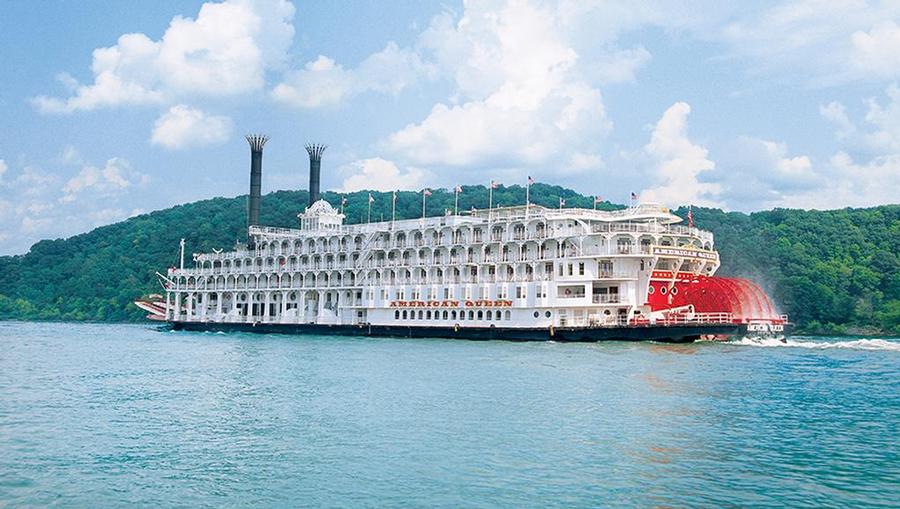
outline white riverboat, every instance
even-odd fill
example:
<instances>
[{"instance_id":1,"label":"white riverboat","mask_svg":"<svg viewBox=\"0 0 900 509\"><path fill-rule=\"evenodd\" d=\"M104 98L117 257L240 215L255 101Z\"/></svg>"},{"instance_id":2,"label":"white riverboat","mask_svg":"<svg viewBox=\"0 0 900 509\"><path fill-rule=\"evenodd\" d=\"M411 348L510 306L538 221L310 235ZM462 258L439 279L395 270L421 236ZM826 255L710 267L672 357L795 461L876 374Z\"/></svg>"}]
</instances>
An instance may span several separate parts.
<instances>
[{"instance_id":1,"label":"white riverboat","mask_svg":"<svg viewBox=\"0 0 900 509\"><path fill-rule=\"evenodd\" d=\"M324 147L311 146L310 203L298 217L298 228L261 227L258 222L263 137L248 137L253 152L247 241L227 252L194 253L186 267L183 242L180 266L159 275L166 297L137 303L153 317L179 329L490 339L584 341L609 339L689 341L704 337L753 333L783 333L787 322L760 288L748 280L715 277L720 262L711 232L679 224L683 220L659 204L641 203L616 212L573 208L552 209L532 204L413 219L347 225L342 213L318 196L319 164Z\"/></svg>"}]
</instances>

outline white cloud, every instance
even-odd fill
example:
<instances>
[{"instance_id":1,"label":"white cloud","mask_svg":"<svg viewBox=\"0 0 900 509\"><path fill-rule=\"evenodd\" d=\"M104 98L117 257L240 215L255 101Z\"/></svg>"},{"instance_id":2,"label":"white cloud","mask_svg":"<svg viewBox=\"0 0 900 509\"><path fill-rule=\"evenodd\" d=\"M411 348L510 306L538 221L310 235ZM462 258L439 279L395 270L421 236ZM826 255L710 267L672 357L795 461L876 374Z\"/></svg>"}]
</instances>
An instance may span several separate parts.
<instances>
[{"instance_id":1,"label":"white cloud","mask_svg":"<svg viewBox=\"0 0 900 509\"><path fill-rule=\"evenodd\" d=\"M863 71L870 71L878 75L893 77L900 75L900 27L893 21L877 23L870 31L857 31L852 36L853 51L852 62Z\"/></svg>"},{"instance_id":2,"label":"white cloud","mask_svg":"<svg viewBox=\"0 0 900 509\"><path fill-rule=\"evenodd\" d=\"M146 196L145 188L148 181L147 176L133 169L127 161L121 158L110 158L104 165L83 164L76 173L65 178L59 173L50 172L32 165L27 165L20 169L10 168L0 189L0 235L0 254L24 253L32 243L44 238L66 237L95 227L124 219L130 215L142 211L137 207ZM71 171L65 166L62 171Z\"/></svg>"},{"instance_id":3,"label":"white cloud","mask_svg":"<svg viewBox=\"0 0 900 509\"><path fill-rule=\"evenodd\" d=\"M410 168L403 173L394 162L378 158L372 158L354 161L340 170L345 173L349 172L353 174L344 179L340 192L351 192L361 190L389 191L396 190L410 190L419 189L423 186L425 174L422 170Z\"/></svg>"},{"instance_id":4,"label":"white cloud","mask_svg":"<svg viewBox=\"0 0 900 509\"><path fill-rule=\"evenodd\" d=\"M120 158L110 158L102 168L91 166L84 166L76 176L69 179L62 188L64 196L59 200L64 203L75 201L80 194L89 191L101 195L115 195L133 185L147 182L147 176L133 170L127 160Z\"/></svg>"},{"instance_id":5,"label":"white cloud","mask_svg":"<svg viewBox=\"0 0 900 509\"><path fill-rule=\"evenodd\" d=\"M322 55L306 64L303 70L294 71L287 74L283 82L274 87L272 94L273 98L290 105L303 108L314 108L338 104L354 96L368 91L395 94L412 85L421 78L430 76L433 72L431 66L424 64L418 55L413 51L402 49L394 42L390 42L383 50L368 57L355 69L347 70L330 58Z\"/></svg>"},{"instance_id":6,"label":"white cloud","mask_svg":"<svg viewBox=\"0 0 900 509\"><path fill-rule=\"evenodd\" d=\"M198 109L183 105L175 105L156 120L151 138L152 143L171 149L180 149L222 142L230 138L233 128L233 123L228 117L212 115L206 113Z\"/></svg>"},{"instance_id":7,"label":"white cloud","mask_svg":"<svg viewBox=\"0 0 900 509\"><path fill-rule=\"evenodd\" d=\"M850 119L843 104L835 101L820 107L820 113L822 117L834 124L836 128L836 134L839 139L844 139L854 134L856 130L854 123Z\"/></svg>"},{"instance_id":8,"label":"white cloud","mask_svg":"<svg viewBox=\"0 0 900 509\"><path fill-rule=\"evenodd\" d=\"M900 152L900 87L895 83L888 86L885 92L888 101L883 102L871 97L867 102L868 108L864 117L865 124L859 127L851 118L843 104L836 102L820 107L820 114L835 126L837 138L848 143L851 147L864 149L882 155Z\"/></svg>"},{"instance_id":9,"label":"white cloud","mask_svg":"<svg viewBox=\"0 0 900 509\"><path fill-rule=\"evenodd\" d=\"M0 159L0 182L4 181L3 180L3 176L6 172L8 170L8 166L4 159Z\"/></svg>"},{"instance_id":10,"label":"white cloud","mask_svg":"<svg viewBox=\"0 0 900 509\"><path fill-rule=\"evenodd\" d=\"M824 180L823 167L814 164L812 159L806 155L790 155L786 143L744 136L740 136L732 142L727 144L718 152L717 169L714 176L723 189L719 198L731 208L739 210L754 210L765 208L791 206L791 196L810 192L827 184Z\"/></svg>"},{"instance_id":11,"label":"white cloud","mask_svg":"<svg viewBox=\"0 0 900 509\"><path fill-rule=\"evenodd\" d=\"M114 46L95 49L92 62L93 84L78 84L68 74L61 75L60 82L74 93L66 98L39 96L32 100L38 110L45 113L63 113L129 104L150 104L163 103L187 95L223 96L262 89L266 70L282 68L294 33L292 22L294 7L288 0L227 0L220 3L208 2L203 4L196 19L175 16L161 39L156 41L141 33L123 34Z\"/></svg>"},{"instance_id":12,"label":"white cloud","mask_svg":"<svg viewBox=\"0 0 900 509\"><path fill-rule=\"evenodd\" d=\"M642 191L641 200L656 202L669 205L692 204L711 206L719 206L718 196L722 189L719 183L700 182L700 174L715 169L715 163L708 158L708 151L705 147L694 144L687 136L687 117L691 110L690 104L678 102L668 108L656 125L649 144L645 146L645 151L656 163L653 179L661 185Z\"/></svg>"},{"instance_id":13,"label":"white cloud","mask_svg":"<svg viewBox=\"0 0 900 509\"><path fill-rule=\"evenodd\" d=\"M591 153L611 128L600 93L577 69L578 54L568 40L555 11L520 1L509 1L501 4L469 3L459 20L448 14L436 17L420 39L423 50L429 52L441 73L451 78L456 87L455 93L446 101L435 104L426 118L390 134L382 144L387 151L416 166L449 166L478 170L488 167L531 166L536 176L561 170L547 163L556 159L565 160L565 154L576 152Z\"/></svg>"},{"instance_id":14,"label":"white cloud","mask_svg":"<svg viewBox=\"0 0 900 509\"><path fill-rule=\"evenodd\" d=\"M734 20L706 35L698 33L701 38L721 39L729 43L734 54L740 57L750 56L754 58L756 70L778 68L800 71L813 83L826 84L861 79L877 79L887 74L895 74L898 70L896 25L883 20L897 19L900 14L900 2L870 2L863 0L793 0L786 2L777 2L770 8L735 13Z\"/></svg>"}]
</instances>

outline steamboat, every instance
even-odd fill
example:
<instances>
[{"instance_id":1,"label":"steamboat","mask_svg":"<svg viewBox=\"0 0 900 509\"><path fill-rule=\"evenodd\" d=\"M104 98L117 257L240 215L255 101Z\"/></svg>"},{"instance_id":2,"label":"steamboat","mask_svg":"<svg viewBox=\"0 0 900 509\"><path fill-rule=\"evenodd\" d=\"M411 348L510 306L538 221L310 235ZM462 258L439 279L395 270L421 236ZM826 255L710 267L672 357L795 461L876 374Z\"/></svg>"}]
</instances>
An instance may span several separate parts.
<instances>
[{"instance_id":1,"label":"steamboat","mask_svg":"<svg viewBox=\"0 0 900 509\"><path fill-rule=\"evenodd\" d=\"M640 340L679 342L744 335L783 335L790 324L759 286L749 280L714 276L720 264L712 233L694 227L658 204L636 202L626 209L613 211L572 208L552 209L528 203L517 206L425 217L423 192L423 218L346 224L344 214L319 196L322 145L307 145L310 161L309 205L298 216L298 228L278 228L259 225L264 135L249 135L251 161L247 239L227 252L194 253L192 266L186 266L183 239L179 266L156 274L165 292L135 302L149 317L177 330L478 339L579 341Z\"/></svg>"}]
</instances>

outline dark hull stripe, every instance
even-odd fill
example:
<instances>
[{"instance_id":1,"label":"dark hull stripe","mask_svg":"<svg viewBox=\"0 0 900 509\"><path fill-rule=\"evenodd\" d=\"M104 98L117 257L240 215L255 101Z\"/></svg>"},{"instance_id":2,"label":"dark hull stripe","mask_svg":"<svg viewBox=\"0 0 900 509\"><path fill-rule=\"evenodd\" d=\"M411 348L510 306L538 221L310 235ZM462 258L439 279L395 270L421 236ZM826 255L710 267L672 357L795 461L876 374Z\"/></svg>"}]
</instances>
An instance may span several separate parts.
<instances>
[{"instance_id":1,"label":"dark hull stripe","mask_svg":"<svg viewBox=\"0 0 900 509\"><path fill-rule=\"evenodd\" d=\"M610 340L635 341L691 342L705 335L741 335L747 332L745 325L729 324L681 325L675 326L645 326L606 328L592 328L570 327L554 328L551 334L550 328L461 327L457 328L444 326L424 327L373 325L278 324L219 323L207 322L169 322L168 327L177 330L223 332L246 332L302 335L306 334L411 338L443 338L476 340L591 342Z\"/></svg>"}]
</instances>

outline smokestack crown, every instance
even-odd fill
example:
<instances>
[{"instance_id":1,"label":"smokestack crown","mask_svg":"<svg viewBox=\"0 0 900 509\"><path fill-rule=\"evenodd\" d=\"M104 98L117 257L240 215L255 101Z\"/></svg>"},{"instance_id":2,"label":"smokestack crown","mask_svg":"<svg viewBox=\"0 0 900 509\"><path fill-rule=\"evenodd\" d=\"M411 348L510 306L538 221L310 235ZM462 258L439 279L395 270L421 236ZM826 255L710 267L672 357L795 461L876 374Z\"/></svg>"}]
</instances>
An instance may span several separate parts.
<instances>
[{"instance_id":1,"label":"smokestack crown","mask_svg":"<svg viewBox=\"0 0 900 509\"><path fill-rule=\"evenodd\" d=\"M321 161L322 155L327 147L327 145L321 144L307 144L305 147L310 157L310 160Z\"/></svg>"},{"instance_id":2,"label":"smokestack crown","mask_svg":"<svg viewBox=\"0 0 900 509\"><path fill-rule=\"evenodd\" d=\"M269 139L267 135L261 134L249 134L245 136L245 137L251 147L251 151L256 152L261 152L264 146Z\"/></svg>"}]
</instances>

